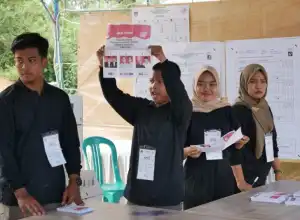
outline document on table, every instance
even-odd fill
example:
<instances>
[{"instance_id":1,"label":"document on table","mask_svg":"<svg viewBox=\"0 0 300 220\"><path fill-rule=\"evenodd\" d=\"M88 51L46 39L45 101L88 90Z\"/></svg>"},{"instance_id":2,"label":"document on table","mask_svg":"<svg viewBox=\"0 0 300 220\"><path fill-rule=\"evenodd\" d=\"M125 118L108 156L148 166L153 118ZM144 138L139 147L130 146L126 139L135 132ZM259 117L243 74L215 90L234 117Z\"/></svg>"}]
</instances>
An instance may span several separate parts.
<instances>
[{"instance_id":1,"label":"document on table","mask_svg":"<svg viewBox=\"0 0 300 220\"><path fill-rule=\"evenodd\" d=\"M230 41L226 42L226 75L227 93L229 101L233 103L238 94L239 80L241 72L246 65L255 63L260 64L265 68L268 74L269 82L268 87L267 100L272 110L275 122L278 137L279 157L289 159L300 159L300 137L297 131L300 123L300 113L296 110L300 108L300 96L295 95L300 93L300 87L295 83L300 81L299 68L300 70L300 37L293 38L282 38L260 39L246 40Z\"/></svg>"},{"instance_id":2,"label":"document on table","mask_svg":"<svg viewBox=\"0 0 300 220\"><path fill-rule=\"evenodd\" d=\"M152 65L151 62L151 52L148 48L150 44L151 30L150 25L138 24L134 25L130 24L108 24L107 33L107 37L106 41L104 63L103 65L104 69L104 78L113 78L118 77L122 78L135 77L145 77L149 78L149 74L151 74Z\"/></svg>"},{"instance_id":3,"label":"document on table","mask_svg":"<svg viewBox=\"0 0 300 220\"><path fill-rule=\"evenodd\" d=\"M294 198L295 197L299 197L300 199L300 191L297 191L293 193Z\"/></svg>"},{"instance_id":4,"label":"document on table","mask_svg":"<svg viewBox=\"0 0 300 220\"><path fill-rule=\"evenodd\" d=\"M285 202L290 196L290 194L282 192L277 192L271 191L273 192L261 192L254 195L250 197L250 200L254 202L258 202L275 203L280 204Z\"/></svg>"},{"instance_id":5,"label":"document on table","mask_svg":"<svg viewBox=\"0 0 300 220\"><path fill-rule=\"evenodd\" d=\"M300 197L289 197L285 202L286 205L289 205L300 206Z\"/></svg>"},{"instance_id":6,"label":"document on table","mask_svg":"<svg viewBox=\"0 0 300 220\"><path fill-rule=\"evenodd\" d=\"M192 97L193 91L193 79L195 74L199 72L204 65L208 65L212 66L217 70L220 75L221 87L221 92L223 97L225 94L225 62L224 43L220 42L191 42L189 43L179 42L177 43L165 43L162 45L165 54L168 59L178 64L180 68L181 72L181 79L190 98ZM146 97L150 95L143 92L144 88L148 88L149 81L143 81L146 83L139 81L135 85L135 95L139 97Z\"/></svg>"},{"instance_id":7,"label":"document on table","mask_svg":"<svg viewBox=\"0 0 300 220\"><path fill-rule=\"evenodd\" d=\"M58 212L62 212L71 213L79 215L83 215L88 213L93 212L93 209L88 207L82 206L78 206L73 204L71 205L59 207L57 209Z\"/></svg>"},{"instance_id":8,"label":"document on table","mask_svg":"<svg viewBox=\"0 0 300 220\"><path fill-rule=\"evenodd\" d=\"M189 21L189 5L175 5L171 6L148 7L136 8L132 8L132 24L144 24L151 25L152 30L151 39L151 44L161 44L169 42L189 42L189 37L190 33L189 26L190 28Z\"/></svg>"}]
</instances>

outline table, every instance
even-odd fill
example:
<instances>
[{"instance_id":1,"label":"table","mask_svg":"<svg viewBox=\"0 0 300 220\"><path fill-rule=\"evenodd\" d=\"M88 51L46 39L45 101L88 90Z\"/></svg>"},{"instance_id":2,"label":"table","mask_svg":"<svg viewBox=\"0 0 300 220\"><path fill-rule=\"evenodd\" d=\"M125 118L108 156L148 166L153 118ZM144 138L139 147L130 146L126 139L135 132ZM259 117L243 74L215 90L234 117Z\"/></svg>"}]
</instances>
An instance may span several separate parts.
<instances>
[{"instance_id":1,"label":"table","mask_svg":"<svg viewBox=\"0 0 300 220\"><path fill-rule=\"evenodd\" d=\"M278 181L259 188L254 189L248 192L245 192L238 194L219 200L200 206L187 210L187 212L192 213L200 213L205 215L218 216L233 218L235 217L240 218L244 218L250 220L291 220L300 220L300 210L299 206L287 206L283 204L272 204L266 203L250 202L250 197L258 192L262 192L275 191L291 193L300 190L300 181Z\"/></svg>"},{"instance_id":2,"label":"table","mask_svg":"<svg viewBox=\"0 0 300 220\"><path fill-rule=\"evenodd\" d=\"M182 212L178 211L168 210L163 210L168 213L165 213L157 216L153 215L145 215L150 212L157 211L164 211L161 209L137 206L122 205L106 203L103 203L98 200L91 199L86 202L87 205L95 210L94 212L81 216L77 216L72 214L65 213L53 211L52 213L49 213L45 216L37 216L26 218L24 219L29 220L93 220L97 219L110 220L184 220L221 220L248 220L241 218L226 218L222 217L210 216L199 214Z\"/></svg>"}]
</instances>

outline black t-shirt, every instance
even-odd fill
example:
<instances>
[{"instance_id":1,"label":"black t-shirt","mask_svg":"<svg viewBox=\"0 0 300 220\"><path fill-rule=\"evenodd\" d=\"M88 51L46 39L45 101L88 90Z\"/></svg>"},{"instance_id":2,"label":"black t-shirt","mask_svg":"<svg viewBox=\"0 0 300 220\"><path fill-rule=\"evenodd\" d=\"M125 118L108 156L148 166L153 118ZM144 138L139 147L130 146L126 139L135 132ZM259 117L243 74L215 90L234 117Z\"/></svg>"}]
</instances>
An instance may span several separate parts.
<instances>
[{"instance_id":1,"label":"black t-shirt","mask_svg":"<svg viewBox=\"0 0 300 220\"><path fill-rule=\"evenodd\" d=\"M242 166L245 173L251 172L257 176L267 176L269 169L263 169L265 170L262 174L262 165L266 163L266 154L264 148L263 154L261 158L257 159L255 155L256 141L256 126L251 109L243 105L234 105L233 108L235 114L238 120L241 125L243 134L250 138L249 142L243 147L241 151L242 155ZM275 126L272 132L273 146L274 154L274 158L277 158L279 150L277 143L277 134ZM271 165L268 166L271 167Z\"/></svg>"},{"instance_id":2,"label":"black t-shirt","mask_svg":"<svg viewBox=\"0 0 300 220\"><path fill-rule=\"evenodd\" d=\"M184 190L183 153L183 149L186 138L186 134L192 112L192 105L183 84L180 79L180 68L174 63L166 60L162 65L162 77L168 94L171 101L167 104L157 107L150 100L135 97L125 94L117 88L115 79L103 78L103 70L101 67L99 76L104 96L109 103L120 116L129 123L134 126L130 161L130 165L125 192L125 196L130 202L138 205L151 206L168 206L177 205L183 201ZM154 181L137 179L138 162L140 146L148 145L156 150L155 160Z\"/></svg>"},{"instance_id":3,"label":"black t-shirt","mask_svg":"<svg viewBox=\"0 0 300 220\"><path fill-rule=\"evenodd\" d=\"M219 130L222 136L229 132L233 130L237 130L239 128L239 124L234 116L232 108L229 106L225 106L227 107L220 108L208 113L200 112L193 112L190 125L188 129L186 144L186 148L191 145L196 145L205 144L205 140L204 135L205 131L212 130ZM241 163L241 158L240 151L232 145L223 151L223 159L229 159L231 165L237 165ZM188 157L185 165L187 172L189 172L187 169L192 169L194 166L197 170L199 168L199 164L206 160L206 156L205 153L202 153L199 158L196 159Z\"/></svg>"}]
</instances>

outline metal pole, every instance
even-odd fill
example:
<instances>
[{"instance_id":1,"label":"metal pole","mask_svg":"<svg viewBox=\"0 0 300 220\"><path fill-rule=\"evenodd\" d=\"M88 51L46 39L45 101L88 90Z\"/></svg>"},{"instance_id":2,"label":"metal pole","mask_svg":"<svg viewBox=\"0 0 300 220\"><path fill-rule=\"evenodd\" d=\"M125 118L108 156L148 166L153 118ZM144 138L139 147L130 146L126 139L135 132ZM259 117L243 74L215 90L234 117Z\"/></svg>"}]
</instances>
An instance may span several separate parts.
<instances>
[{"instance_id":1,"label":"metal pole","mask_svg":"<svg viewBox=\"0 0 300 220\"><path fill-rule=\"evenodd\" d=\"M53 23L55 23L55 21L51 13L46 5L47 4L43 1L45 0L40 0L42 4L48 15Z\"/></svg>"},{"instance_id":2,"label":"metal pole","mask_svg":"<svg viewBox=\"0 0 300 220\"><path fill-rule=\"evenodd\" d=\"M54 18L55 19L54 26L55 47L55 66L58 67L57 78L58 86L62 89L64 88L63 79L63 66L61 48L60 41L60 37L59 18L60 11L59 6L59 0L53 0Z\"/></svg>"}]
</instances>

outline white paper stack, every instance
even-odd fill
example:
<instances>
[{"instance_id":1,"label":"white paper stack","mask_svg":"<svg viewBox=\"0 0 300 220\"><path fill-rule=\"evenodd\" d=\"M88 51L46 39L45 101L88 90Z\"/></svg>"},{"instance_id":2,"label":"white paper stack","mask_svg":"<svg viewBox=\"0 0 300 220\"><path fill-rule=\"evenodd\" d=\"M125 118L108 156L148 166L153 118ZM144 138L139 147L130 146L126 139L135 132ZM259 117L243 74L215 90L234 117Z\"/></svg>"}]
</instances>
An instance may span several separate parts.
<instances>
[{"instance_id":1,"label":"white paper stack","mask_svg":"<svg viewBox=\"0 0 300 220\"><path fill-rule=\"evenodd\" d=\"M287 205L291 205L300 206L300 197L289 197L285 203Z\"/></svg>"},{"instance_id":2,"label":"white paper stack","mask_svg":"<svg viewBox=\"0 0 300 220\"><path fill-rule=\"evenodd\" d=\"M69 205L69 206L58 207L57 210L59 212L74 213L72 214L83 215L89 213L93 211L93 209L88 207L82 206L73 205Z\"/></svg>"},{"instance_id":3,"label":"white paper stack","mask_svg":"<svg viewBox=\"0 0 300 220\"><path fill-rule=\"evenodd\" d=\"M281 192L277 192L271 191L273 192L264 192L258 193L251 197L251 201L256 202L260 202L273 203L280 204L285 202L290 196L290 194Z\"/></svg>"},{"instance_id":4,"label":"white paper stack","mask_svg":"<svg viewBox=\"0 0 300 220\"><path fill-rule=\"evenodd\" d=\"M293 193L293 197L300 197L300 191L295 191L297 192Z\"/></svg>"}]
</instances>

